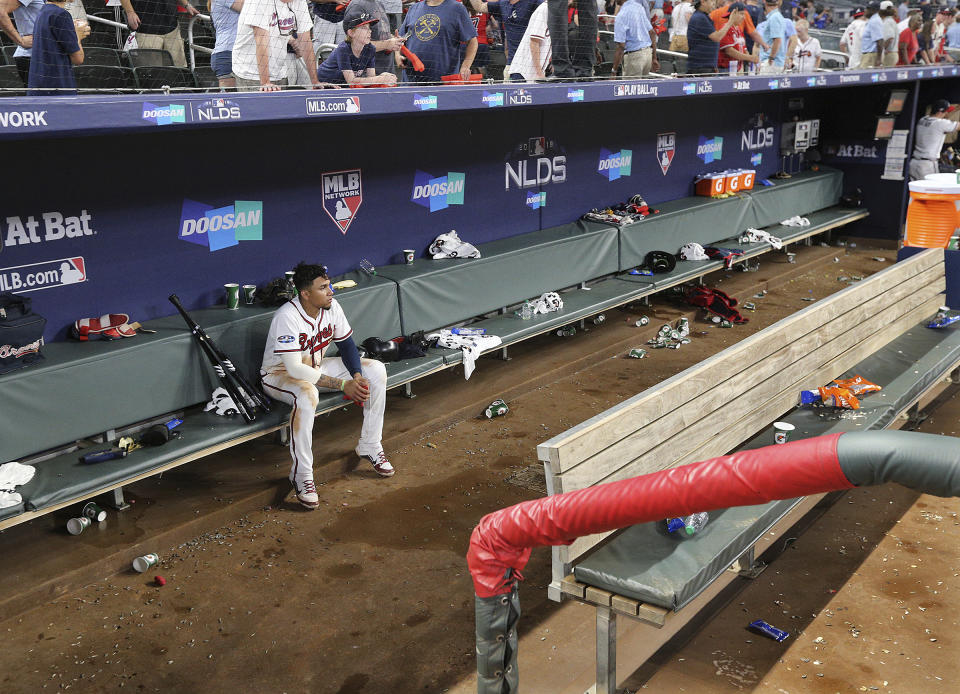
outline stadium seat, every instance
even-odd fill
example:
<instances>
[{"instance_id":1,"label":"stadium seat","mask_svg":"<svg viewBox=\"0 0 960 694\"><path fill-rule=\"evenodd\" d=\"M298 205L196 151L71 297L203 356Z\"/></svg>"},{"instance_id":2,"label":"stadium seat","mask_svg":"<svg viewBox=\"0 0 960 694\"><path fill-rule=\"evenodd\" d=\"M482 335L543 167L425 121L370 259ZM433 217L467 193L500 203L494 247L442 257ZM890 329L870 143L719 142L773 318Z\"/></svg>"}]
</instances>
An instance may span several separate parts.
<instances>
[{"instance_id":1,"label":"stadium seat","mask_svg":"<svg viewBox=\"0 0 960 694\"><path fill-rule=\"evenodd\" d=\"M219 89L219 81L212 69L208 66L202 66L198 65L193 72L194 79L198 88L205 90L214 89Z\"/></svg>"},{"instance_id":2,"label":"stadium seat","mask_svg":"<svg viewBox=\"0 0 960 694\"><path fill-rule=\"evenodd\" d=\"M145 67L166 66L172 67L174 65L172 57L168 51L160 49L132 49L126 53L128 62L131 68Z\"/></svg>"},{"instance_id":3,"label":"stadium seat","mask_svg":"<svg viewBox=\"0 0 960 694\"><path fill-rule=\"evenodd\" d=\"M11 65L15 65L14 57L14 53L17 48L17 45L3 45L2 48L2 53L4 54L5 62L2 64Z\"/></svg>"},{"instance_id":4,"label":"stadium seat","mask_svg":"<svg viewBox=\"0 0 960 694\"><path fill-rule=\"evenodd\" d=\"M170 66L143 66L132 69L139 89L150 90L159 90L168 87L176 89L196 89L196 84L192 74L188 69Z\"/></svg>"},{"instance_id":5,"label":"stadium seat","mask_svg":"<svg viewBox=\"0 0 960 694\"><path fill-rule=\"evenodd\" d=\"M112 27L110 32L92 32L83 42L84 49L91 48L106 48L115 50L119 50L118 40ZM124 32L122 35L124 39L128 33Z\"/></svg>"},{"instance_id":6,"label":"stadium seat","mask_svg":"<svg viewBox=\"0 0 960 694\"><path fill-rule=\"evenodd\" d=\"M73 70L78 89L96 89L105 91L132 90L137 88L132 69L116 65L85 65L75 66Z\"/></svg>"},{"instance_id":7,"label":"stadium seat","mask_svg":"<svg viewBox=\"0 0 960 694\"><path fill-rule=\"evenodd\" d=\"M16 66L12 65L4 65L0 67L0 96L25 96L24 85L20 78Z\"/></svg>"},{"instance_id":8,"label":"stadium seat","mask_svg":"<svg viewBox=\"0 0 960 694\"><path fill-rule=\"evenodd\" d=\"M111 48L88 46L84 46L84 65L120 67L122 65L119 53L117 50Z\"/></svg>"}]
</instances>

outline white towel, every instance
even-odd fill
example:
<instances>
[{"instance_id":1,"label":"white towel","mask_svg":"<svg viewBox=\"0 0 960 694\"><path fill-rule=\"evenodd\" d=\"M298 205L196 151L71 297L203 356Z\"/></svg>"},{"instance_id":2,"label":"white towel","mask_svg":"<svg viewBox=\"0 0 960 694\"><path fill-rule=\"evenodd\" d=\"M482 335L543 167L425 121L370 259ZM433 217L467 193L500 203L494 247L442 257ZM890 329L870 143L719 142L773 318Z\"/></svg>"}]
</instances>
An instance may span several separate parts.
<instances>
[{"instance_id":1,"label":"white towel","mask_svg":"<svg viewBox=\"0 0 960 694\"><path fill-rule=\"evenodd\" d=\"M783 244L781 239L772 235L768 232L763 230L753 228L749 228L743 233L742 238L751 243L766 242L778 250L782 248Z\"/></svg>"},{"instance_id":2,"label":"white towel","mask_svg":"<svg viewBox=\"0 0 960 694\"><path fill-rule=\"evenodd\" d=\"M0 465L0 508L5 508L22 504L22 498L20 494L15 492L13 488L25 484L31 480L35 473L35 468L30 465L26 465L16 462L11 462Z\"/></svg>"},{"instance_id":3,"label":"white towel","mask_svg":"<svg viewBox=\"0 0 960 694\"><path fill-rule=\"evenodd\" d=\"M808 218L799 216L795 216L782 221L781 225L796 227L800 227L809 226L810 222Z\"/></svg>"},{"instance_id":4,"label":"white towel","mask_svg":"<svg viewBox=\"0 0 960 694\"><path fill-rule=\"evenodd\" d=\"M475 368L475 362L482 352L500 345L502 341L500 337L492 335L457 335L448 330L443 330L426 335L427 340L436 339L439 346L451 349L461 349L463 353L463 359L465 374L465 380L469 380Z\"/></svg>"}]
</instances>

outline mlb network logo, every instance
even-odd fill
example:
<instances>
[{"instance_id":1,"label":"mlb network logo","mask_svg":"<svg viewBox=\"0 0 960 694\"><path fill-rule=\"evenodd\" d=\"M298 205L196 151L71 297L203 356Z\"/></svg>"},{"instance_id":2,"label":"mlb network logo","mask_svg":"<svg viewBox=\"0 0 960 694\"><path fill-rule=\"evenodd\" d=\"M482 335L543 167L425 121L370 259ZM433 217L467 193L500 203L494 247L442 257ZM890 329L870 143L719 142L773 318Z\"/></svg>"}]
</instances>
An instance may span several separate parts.
<instances>
[{"instance_id":1,"label":"mlb network logo","mask_svg":"<svg viewBox=\"0 0 960 694\"><path fill-rule=\"evenodd\" d=\"M323 208L336 224L344 235L348 228L355 216L362 201L362 188L361 169L322 173Z\"/></svg>"},{"instance_id":2,"label":"mlb network logo","mask_svg":"<svg viewBox=\"0 0 960 694\"><path fill-rule=\"evenodd\" d=\"M411 201L423 207L428 208L431 213L436 211L445 209L451 205L464 205L465 173L449 172L446 176L435 177L428 173L416 170L414 184Z\"/></svg>"},{"instance_id":3,"label":"mlb network logo","mask_svg":"<svg viewBox=\"0 0 960 694\"><path fill-rule=\"evenodd\" d=\"M568 87L567 96L568 100L572 102L582 102L584 99L584 89L569 89Z\"/></svg>"},{"instance_id":4,"label":"mlb network logo","mask_svg":"<svg viewBox=\"0 0 960 694\"><path fill-rule=\"evenodd\" d=\"M238 245L240 241L262 241L262 201L237 201L232 205L217 208L200 202L184 199L182 207L179 236L181 240L207 247L211 252Z\"/></svg>"},{"instance_id":5,"label":"mlb network logo","mask_svg":"<svg viewBox=\"0 0 960 694\"><path fill-rule=\"evenodd\" d=\"M145 102L143 106L142 118L158 125L166 125L174 123L185 123L185 105L170 104L165 106L158 106L154 104Z\"/></svg>"},{"instance_id":6,"label":"mlb network logo","mask_svg":"<svg viewBox=\"0 0 960 694\"><path fill-rule=\"evenodd\" d=\"M496 107L500 107L504 105L504 92L499 92L491 93L484 90L482 97L482 103L491 108Z\"/></svg>"},{"instance_id":7,"label":"mlb network logo","mask_svg":"<svg viewBox=\"0 0 960 694\"><path fill-rule=\"evenodd\" d=\"M689 83L684 83L682 89L682 90L685 95L689 95L696 94L697 88L696 83L691 82Z\"/></svg>"},{"instance_id":8,"label":"mlb network logo","mask_svg":"<svg viewBox=\"0 0 960 694\"><path fill-rule=\"evenodd\" d=\"M759 152L754 154L750 158L750 162L752 166L760 166L762 161L762 153Z\"/></svg>"},{"instance_id":9,"label":"mlb network logo","mask_svg":"<svg viewBox=\"0 0 960 694\"><path fill-rule=\"evenodd\" d=\"M546 192L532 192L528 191L526 197L526 204L530 209L535 210L546 206Z\"/></svg>"},{"instance_id":10,"label":"mlb network logo","mask_svg":"<svg viewBox=\"0 0 960 694\"><path fill-rule=\"evenodd\" d=\"M606 178L610 181L613 181L631 174L632 155L632 150L622 150L616 153L610 151L601 147L598 168L598 173Z\"/></svg>"},{"instance_id":11,"label":"mlb network logo","mask_svg":"<svg viewBox=\"0 0 960 694\"><path fill-rule=\"evenodd\" d=\"M422 111L429 110L436 110L438 107L438 99L436 95L432 95L422 96L418 94L414 95L413 105L417 107Z\"/></svg>"},{"instance_id":12,"label":"mlb network logo","mask_svg":"<svg viewBox=\"0 0 960 694\"><path fill-rule=\"evenodd\" d=\"M723 137L706 138L700 135L697 150L697 155L704 163L708 164L722 159Z\"/></svg>"}]
</instances>

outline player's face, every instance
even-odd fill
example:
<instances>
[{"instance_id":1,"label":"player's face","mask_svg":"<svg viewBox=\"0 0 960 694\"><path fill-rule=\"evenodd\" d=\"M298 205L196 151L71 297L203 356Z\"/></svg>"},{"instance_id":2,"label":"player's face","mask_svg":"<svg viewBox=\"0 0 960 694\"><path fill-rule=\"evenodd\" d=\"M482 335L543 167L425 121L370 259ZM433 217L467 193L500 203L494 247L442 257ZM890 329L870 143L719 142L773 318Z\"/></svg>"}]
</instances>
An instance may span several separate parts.
<instances>
[{"instance_id":1,"label":"player's face","mask_svg":"<svg viewBox=\"0 0 960 694\"><path fill-rule=\"evenodd\" d=\"M330 309L334 293L329 279L318 277L313 282L310 288L301 291L301 300L309 306L315 309Z\"/></svg>"}]
</instances>

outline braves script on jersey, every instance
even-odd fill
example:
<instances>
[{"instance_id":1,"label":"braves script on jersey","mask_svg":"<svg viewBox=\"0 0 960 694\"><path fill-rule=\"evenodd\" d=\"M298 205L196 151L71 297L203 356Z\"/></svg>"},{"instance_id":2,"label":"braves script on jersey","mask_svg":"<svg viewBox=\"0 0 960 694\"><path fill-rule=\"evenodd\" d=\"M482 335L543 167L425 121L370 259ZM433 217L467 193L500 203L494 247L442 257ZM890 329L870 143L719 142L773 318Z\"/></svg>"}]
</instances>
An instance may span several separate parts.
<instances>
[{"instance_id":1,"label":"braves script on jersey","mask_svg":"<svg viewBox=\"0 0 960 694\"><path fill-rule=\"evenodd\" d=\"M330 309L322 309L316 319L311 318L302 307L298 296L280 307L274 315L266 342L261 371L265 374L283 371L282 354L299 352L304 363L314 367L318 366L325 350L331 341L343 340L352 335L352 330L339 303L333 298Z\"/></svg>"}]
</instances>

